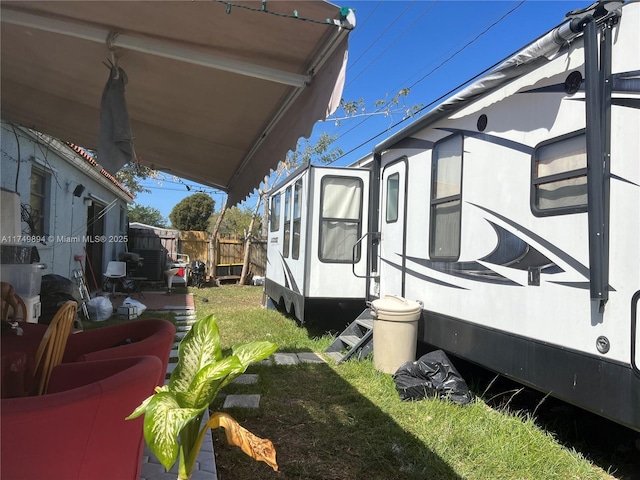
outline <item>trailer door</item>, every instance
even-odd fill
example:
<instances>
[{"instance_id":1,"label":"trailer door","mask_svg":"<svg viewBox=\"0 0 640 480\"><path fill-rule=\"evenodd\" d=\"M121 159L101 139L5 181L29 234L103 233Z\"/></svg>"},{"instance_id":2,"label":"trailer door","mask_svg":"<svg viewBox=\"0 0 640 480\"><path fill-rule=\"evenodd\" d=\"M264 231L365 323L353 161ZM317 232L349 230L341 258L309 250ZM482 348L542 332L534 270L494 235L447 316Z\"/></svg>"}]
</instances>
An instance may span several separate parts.
<instances>
[{"instance_id":1,"label":"trailer door","mask_svg":"<svg viewBox=\"0 0 640 480\"><path fill-rule=\"evenodd\" d=\"M632 365L636 373L640 373L640 291L635 293L632 299L632 340L631 338L632 346L632 352L634 352L634 356L632 358ZM635 337L633 337L633 333L635 333Z\"/></svg>"},{"instance_id":2,"label":"trailer door","mask_svg":"<svg viewBox=\"0 0 640 480\"><path fill-rule=\"evenodd\" d=\"M314 171L313 184L315 215L310 236L311 242L308 271L308 288L306 292L310 298L326 298L363 299L365 292L365 280L363 276L357 277L354 272L365 272L367 255L366 245L357 242L366 227L365 221L368 217L368 206L365 201L368 196L370 172L364 169L322 168L316 167Z\"/></svg>"},{"instance_id":3,"label":"trailer door","mask_svg":"<svg viewBox=\"0 0 640 480\"><path fill-rule=\"evenodd\" d=\"M380 243L380 296L389 295L396 295L405 296L405 278L404 274L406 261L405 256L406 245L405 241L406 179L406 158L386 165L383 169L381 179L380 230L381 234Z\"/></svg>"}]
</instances>

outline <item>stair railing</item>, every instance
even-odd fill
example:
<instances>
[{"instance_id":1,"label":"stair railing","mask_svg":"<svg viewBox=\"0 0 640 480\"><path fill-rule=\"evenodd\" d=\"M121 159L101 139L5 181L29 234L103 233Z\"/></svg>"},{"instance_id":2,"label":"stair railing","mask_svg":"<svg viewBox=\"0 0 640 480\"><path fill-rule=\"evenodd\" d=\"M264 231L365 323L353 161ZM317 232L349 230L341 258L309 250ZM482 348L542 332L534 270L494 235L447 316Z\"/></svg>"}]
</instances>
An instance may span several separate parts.
<instances>
[{"instance_id":1,"label":"stair railing","mask_svg":"<svg viewBox=\"0 0 640 480\"><path fill-rule=\"evenodd\" d=\"M352 251L352 272L355 277L369 279L378 277L378 274L370 274L360 275L356 273L356 259L358 246L366 239L370 239L367 243L367 252L371 251L374 241L378 241L380 238L380 232L367 232L356 241L353 246Z\"/></svg>"}]
</instances>

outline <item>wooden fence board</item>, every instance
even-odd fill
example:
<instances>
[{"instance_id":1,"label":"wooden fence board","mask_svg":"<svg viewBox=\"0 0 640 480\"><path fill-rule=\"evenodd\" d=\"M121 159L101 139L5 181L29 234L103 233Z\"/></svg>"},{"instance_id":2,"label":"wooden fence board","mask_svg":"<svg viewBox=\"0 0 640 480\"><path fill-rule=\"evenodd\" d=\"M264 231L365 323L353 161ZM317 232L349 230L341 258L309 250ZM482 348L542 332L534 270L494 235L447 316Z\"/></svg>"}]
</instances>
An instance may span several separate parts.
<instances>
[{"instance_id":1,"label":"wooden fence board","mask_svg":"<svg viewBox=\"0 0 640 480\"><path fill-rule=\"evenodd\" d=\"M180 253L185 254L189 256L190 261L198 260L208 263L209 255L209 235L207 232L197 231L185 231L187 232L182 232L180 240Z\"/></svg>"}]
</instances>

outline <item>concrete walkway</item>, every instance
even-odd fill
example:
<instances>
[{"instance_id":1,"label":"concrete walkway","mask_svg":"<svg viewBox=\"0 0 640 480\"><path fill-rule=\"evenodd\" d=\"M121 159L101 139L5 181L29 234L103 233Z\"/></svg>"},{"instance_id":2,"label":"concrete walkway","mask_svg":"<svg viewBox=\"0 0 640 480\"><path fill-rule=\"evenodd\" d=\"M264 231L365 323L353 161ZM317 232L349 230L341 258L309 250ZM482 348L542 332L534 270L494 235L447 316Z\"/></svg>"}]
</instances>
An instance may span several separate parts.
<instances>
[{"instance_id":1,"label":"concrete walkway","mask_svg":"<svg viewBox=\"0 0 640 480\"><path fill-rule=\"evenodd\" d=\"M212 441L210 434L206 434L203 444L197 459L195 469L190 480L218 480ZM176 480L178 473L178 461L168 473L146 446L143 454L141 474L140 480ZM185 315L176 315L177 325L176 342L173 347L167 370L167 379L175 367L177 360L177 348L180 340L184 336L196 319L194 312L185 312ZM208 414L207 412L203 421L208 421Z\"/></svg>"}]
</instances>

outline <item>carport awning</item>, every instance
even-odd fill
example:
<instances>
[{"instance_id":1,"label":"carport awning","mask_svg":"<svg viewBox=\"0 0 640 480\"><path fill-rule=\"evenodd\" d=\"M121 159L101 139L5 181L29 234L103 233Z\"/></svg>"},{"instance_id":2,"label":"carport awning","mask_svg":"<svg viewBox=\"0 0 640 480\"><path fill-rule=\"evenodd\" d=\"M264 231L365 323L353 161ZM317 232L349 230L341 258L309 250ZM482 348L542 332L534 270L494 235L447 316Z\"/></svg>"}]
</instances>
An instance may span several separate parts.
<instances>
[{"instance_id":1,"label":"carport awning","mask_svg":"<svg viewBox=\"0 0 640 480\"><path fill-rule=\"evenodd\" d=\"M55 1L1 1L1 116L6 121L22 125L89 149L97 149L100 124L100 100L110 71L104 66L113 56L128 78L125 93L136 155L141 164L227 191L230 206L241 201L252 192L302 136L309 136L314 123L335 108L341 97L347 53L347 40L351 25L342 18L338 7L323 1L248 1L231 3L219 1Z\"/></svg>"}]
</instances>

